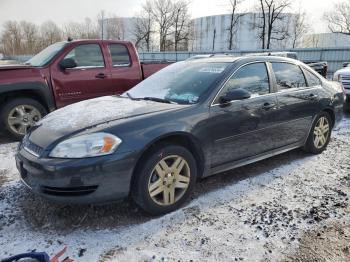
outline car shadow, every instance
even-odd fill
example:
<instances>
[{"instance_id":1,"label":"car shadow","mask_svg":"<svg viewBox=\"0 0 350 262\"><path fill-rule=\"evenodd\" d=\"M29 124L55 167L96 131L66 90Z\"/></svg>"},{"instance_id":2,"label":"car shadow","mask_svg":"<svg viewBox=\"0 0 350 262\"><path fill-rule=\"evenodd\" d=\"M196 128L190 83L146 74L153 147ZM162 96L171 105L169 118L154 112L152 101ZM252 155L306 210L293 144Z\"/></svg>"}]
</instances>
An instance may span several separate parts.
<instances>
[{"instance_id":1,"label":"car shadow","mask_svg":"<svg viewBox=\"0 0 350 262\"><path fill-rule=\"evenodd\" d=\"M17 195L16 203L12 204L18 207L21 218L25 220L30 226L39 231L48 229L64 233L66 230L70 232L75 229L114 229L125 226L129 226L146 222L154 218L140 209L130 200L126 200L116 203L101 205L92 205L76 206L60 204L48 201L34 194L22 186L12 193L17 194L21 192L20 196ZM196 185L191 198L193 200L198 198L208 193L229 185L233 185L244 179L256 177L277 168L306 157L307 155L300 150L293 150L293 151L268 159L223 173L208 177L199 181ZM262 182L268 184L272 180Z\"/></svg>"},{"instance_id":2,"label":"car shadow","mask_svg":"<svg viewBox=\"0 0 350 262\"><path fill-rule=\"evenodd\" d=\"M16 141L11 139L3 133L0 132L0 145L3 144L14 142L16 142Z\"/></svg>"}]
</instances>

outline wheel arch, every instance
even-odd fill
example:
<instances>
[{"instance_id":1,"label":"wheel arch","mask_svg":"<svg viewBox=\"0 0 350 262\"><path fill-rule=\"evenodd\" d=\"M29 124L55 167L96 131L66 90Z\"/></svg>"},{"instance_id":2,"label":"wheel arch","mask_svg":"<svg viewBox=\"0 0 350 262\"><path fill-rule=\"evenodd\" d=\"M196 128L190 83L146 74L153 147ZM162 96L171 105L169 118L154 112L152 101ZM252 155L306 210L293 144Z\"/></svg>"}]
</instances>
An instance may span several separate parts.
<instances>
[{"instance_id":1,"label":"wheel arch","mask_svg":"<svg viewBox=\"0 0 350 262\"><path fill-rule=\"evenodd\" d=\"M140 167L143 160L147 157L148 153L150 153L158 146L164 144L164 145L169 144L179 145L184 147L189 150L192 154L196 161L197 168L198 172L198 178L201 178L204 172L205 164L205 156L202 148L199 142L193 135L186 132L173 132L175 133L170 133L163 136L159 137L148 144L142 151L139 155L136 161L136 164L133 170L130 185L130 189L133 187L134 183L135 174Z\"/></svg>"},{"instance_id":2,"label":"wheel arch","mask_svg":"<svg viewBox=\"0 0 350 262\"><path fill-rule=\"evenodd\" d=\"M334 127L335 123L335 113L333 109L329 107L327 107L323 109L322 112L325 112L329 114L331 118L332 124L332 128Z\"/></svg>"},{"instance_id":3,"label":"wheel arch","mask_svg":"<svg viewBox=\"0 0 350 262\"><path fill-rule=\"evenodd\" d=\"M35 100L42 104L48 112L54 111L56 107L54 98L50 87L43 83L39 82L31 82L29 83L24 83L4 85L0 86L1 90L0 95L0 105L3 105L9 101L13 99L20 98L30 98Z\"/></svg>"}]
</instances>

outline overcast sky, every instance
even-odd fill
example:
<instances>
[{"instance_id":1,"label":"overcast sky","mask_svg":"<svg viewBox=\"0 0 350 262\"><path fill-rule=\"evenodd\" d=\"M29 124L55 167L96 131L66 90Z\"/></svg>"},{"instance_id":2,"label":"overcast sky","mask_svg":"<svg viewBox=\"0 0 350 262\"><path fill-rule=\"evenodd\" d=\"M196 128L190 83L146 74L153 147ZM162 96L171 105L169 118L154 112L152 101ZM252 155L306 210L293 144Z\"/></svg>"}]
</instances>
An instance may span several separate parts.
<instances>
[{"instance_id":1,"label":"overcast sky","mask_svg":"<svg viewBox=\"0 0 350 262\"><path fill-rule=\"evenodd\" d=\"M140 8L140 6L147 0L0 0L0 30L5 20L27 20L38 24L48 20L52 20L60 25L70 21L82 21L86 17L96 18L99 10L105 10L107 14L114 14L118 16L133 16ZM312 23L314 32L327 32L327 27L322 18L323 13L331 8L333 4L342 0L299 0L293 2L293 9L297 10L300 2L307 13L311 23ZM205 16L218 14L229 13L229 0L191 0L190 11L193 17ZM259 1L256 0L245 0L241 11L248 11L252 10L254 5Z\"/></svg>"}]
</instances>

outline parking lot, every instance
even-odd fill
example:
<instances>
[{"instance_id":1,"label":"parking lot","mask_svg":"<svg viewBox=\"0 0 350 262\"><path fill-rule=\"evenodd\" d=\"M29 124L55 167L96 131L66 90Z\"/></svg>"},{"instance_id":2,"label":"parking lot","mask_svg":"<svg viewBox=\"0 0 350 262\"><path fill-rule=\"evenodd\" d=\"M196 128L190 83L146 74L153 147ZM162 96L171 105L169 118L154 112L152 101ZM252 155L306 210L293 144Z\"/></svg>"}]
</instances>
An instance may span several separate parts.
<instances>
[{"instance_id":1,"label":"parking lot","mask_svg":"<svg viewBox=\"0 0 350 262\"><path fill-rule=\"evenodd\" d=\"M17 144L1 136L0 143L0 257L32 250L43 251L54 254L64 247L68 246L68 255L78 261L191 261L215 261L240 260L249 261L284 260L308 260L349 261L350 217L349 201L350 187L350 116L348 114L333 133L333 137L326 151L317 156L304 154L300 149L205 179L197 184L191 201L180 210L159 218L153 218L139 210L134 204L128 201L101 206L68 206L49 202L34 195L20 183L14 160L14 156Z\"/></svg>"}]
</instances>

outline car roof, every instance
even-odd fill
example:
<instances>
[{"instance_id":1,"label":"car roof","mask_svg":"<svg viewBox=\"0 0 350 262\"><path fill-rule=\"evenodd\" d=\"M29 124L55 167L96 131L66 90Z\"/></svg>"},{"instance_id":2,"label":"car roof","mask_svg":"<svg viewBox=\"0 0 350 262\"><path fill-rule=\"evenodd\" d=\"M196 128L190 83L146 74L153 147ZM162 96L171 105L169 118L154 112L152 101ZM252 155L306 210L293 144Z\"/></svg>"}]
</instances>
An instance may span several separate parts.
<instances>
[{"instance_id":1,"label":"car roof","mask_svg":"<svg viewBox=\"0 0 350 262\"><path fill-rule=\"evenodd\" d=\"M248 62L246 63L258 61L265 62L288 62L296 64L302 63L298 60L293 59L284 57L272 56L257 56L253 55L249 56L242 56L238 57L227 55L212 55L214 56L186 60L191 63L202 62L209 62L207 63L213 62L222 63L226 63L243 62L241 63Z\"/></svg>"},{"instance_id":2,"label":"car roof","mask_svg":"<svg viewBox=\"0 0 350 262\"><path fill-rule=\"evenodd\" d=\"M69 43L115 43L124 44L128 44L131 42L129 41L113 40L109 40L93 39L71 39L73 40L64 41L62 42Z\"/></svg>"}]
</instances>

